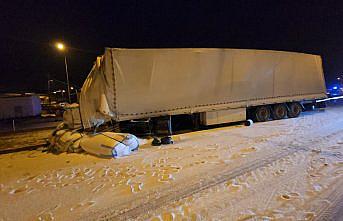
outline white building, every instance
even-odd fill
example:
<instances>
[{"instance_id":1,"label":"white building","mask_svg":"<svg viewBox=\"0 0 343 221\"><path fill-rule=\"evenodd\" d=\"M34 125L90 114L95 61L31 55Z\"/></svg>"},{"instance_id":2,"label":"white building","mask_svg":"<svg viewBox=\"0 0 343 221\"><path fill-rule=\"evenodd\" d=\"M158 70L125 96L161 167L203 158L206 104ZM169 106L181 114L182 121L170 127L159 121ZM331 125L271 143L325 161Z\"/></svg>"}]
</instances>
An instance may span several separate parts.
<instances>
[{"instance_id":1,"label":"white building","mask_svg":"<svg viewBox=\"0 0 343 221\"><path fill-rule=\"evenodd\" d=\"M3 94L1 95L0 96L0 120L15 118L29 117L33 116L37 116L41 114L41 105L39 96L34 94Z\"/></svg>"}]
</instances>

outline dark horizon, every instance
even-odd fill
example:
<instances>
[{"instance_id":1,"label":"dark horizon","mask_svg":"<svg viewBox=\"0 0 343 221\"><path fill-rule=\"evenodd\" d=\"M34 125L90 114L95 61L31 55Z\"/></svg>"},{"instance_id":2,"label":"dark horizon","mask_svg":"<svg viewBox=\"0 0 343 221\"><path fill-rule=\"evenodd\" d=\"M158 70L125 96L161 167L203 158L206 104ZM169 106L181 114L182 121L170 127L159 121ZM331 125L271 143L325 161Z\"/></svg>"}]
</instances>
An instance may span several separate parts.
<instances>
[{"instance_id":1,"label":"dark horizon","mask_svg":"<svg viewBox=\"0 0 343 221\"><path fill-rule=\"evenodd\" d=\"M276 3L244 1L228 1L224 3L216 3L193 1L179 1L167 2L149 1L149 3L142 3L135 1L119 1L85 4L69 1L46 2L42 1L27 2L12 1L2 3L0 24L3 30L0 38L1 70L0 92L12 92L21 91L46 92L48 77L65 82L64 62L63 56L53 48L54 41L63 41L68 46L73 47L67 53L69 68L70 80L74 86L81 87L97 56L102 54L105 47L130 48L244 48L289 51L317 54L322 56L325 76L327 84L334 83L338 73L343 73L343 40L343 4L322 3L316 4L307 2L299 3L285 1Z\"/></svg>"}]
</instances>

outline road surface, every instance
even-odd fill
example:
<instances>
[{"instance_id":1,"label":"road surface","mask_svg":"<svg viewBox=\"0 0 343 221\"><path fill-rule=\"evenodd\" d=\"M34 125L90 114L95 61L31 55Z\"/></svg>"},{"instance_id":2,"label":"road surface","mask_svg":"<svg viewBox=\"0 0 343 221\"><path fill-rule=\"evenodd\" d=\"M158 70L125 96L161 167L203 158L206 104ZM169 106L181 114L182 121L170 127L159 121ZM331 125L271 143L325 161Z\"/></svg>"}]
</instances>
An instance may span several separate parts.
<instances>
[{"instance_id":1,"label":"road surface","mask_svg":"<svg viewBox=\"0 0 343 221\"><path fill-rule=\"evenodd\" d=\"M307 112L295 119L287 119L255 124L251 127L237 126L225 127L174 136L176 144L152 148L150 144L144 144L138 152L128 157L117 159L101 159L85 154L63 154L57 155L35 151L29 151L0 155L0 197L1 201L0 216L3 220L342 220L343 196L343 106L333 106L324 111Z\"/></svg>"}]
</instances>

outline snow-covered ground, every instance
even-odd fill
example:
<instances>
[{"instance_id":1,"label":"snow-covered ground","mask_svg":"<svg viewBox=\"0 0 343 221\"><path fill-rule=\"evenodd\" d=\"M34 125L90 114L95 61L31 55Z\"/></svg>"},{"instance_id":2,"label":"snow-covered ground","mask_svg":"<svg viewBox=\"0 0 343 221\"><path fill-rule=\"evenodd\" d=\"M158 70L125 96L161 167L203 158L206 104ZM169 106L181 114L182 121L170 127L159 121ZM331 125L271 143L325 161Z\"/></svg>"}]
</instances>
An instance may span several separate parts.
<instances>
[{"instance_id":1,"label":"snow-covered ground","mask_svg":"<svg viewBox=\"0 0 343 221\"><path fill-rule=\"evenodd\" d=\"M4 150L13 150L18 149L29 146L37 146L46 144L48 138L51 133L52 129L39 129L41 130L36 130L29 132L23 132L9 133L0 135L0 152Z\"/></svg>"},{"instance_id":2,"label":"snow-covered ground","mask_svg":"<svg viewBox=\"0 0 343 221\"><path fill-rule=\"evenodd\" d=\"M237 126L219 128L174 136L176 143L172 145L153 147L148 144L142 146L138 152L128 157L117 159L102 159L86 154L63 154L57 155L35 151L29 151L0 155L0 220L128 220L133 219L146 220L322 220L331 217L339 216L339 208L343 209L343 107L329 107L325 112L308 112L295 119L288 119L255 124L251 127Z\"/></svg>"}]
</instances>

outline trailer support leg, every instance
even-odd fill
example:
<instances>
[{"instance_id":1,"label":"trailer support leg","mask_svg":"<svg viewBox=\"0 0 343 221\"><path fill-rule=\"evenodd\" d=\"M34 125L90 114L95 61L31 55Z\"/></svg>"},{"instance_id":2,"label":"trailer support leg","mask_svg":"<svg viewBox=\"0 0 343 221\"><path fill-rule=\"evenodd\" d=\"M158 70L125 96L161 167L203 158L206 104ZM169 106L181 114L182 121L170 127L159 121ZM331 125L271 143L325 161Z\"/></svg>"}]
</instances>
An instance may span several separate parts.
<instances>
[{"instance_id":1,"label":"trailer support leg","mask_svg":"<svg viewBox=\"0 0 343 221\"><path fill-rule=\"evenodd\" d=\"M171 136L172 136L172 131L171 116L167 117L169 118L166 118L165 126L167 127L166 130L167 128L166 133L167 131L166 135L168 135L163 137L161 139L161 144L173 144L174 142Z\"/></svg>"},{"instance_id":2,"label":"trailer support leg","mask_svg":"<svg viewBox=\"0 0 343 221\"><path fill-rule=\"evenodd\" d=\"M154 126L154 134L162 137L160 141L159 140L156 135L155 137L154 135L153 145L168 144L172 144L173 142L171 135L172 137L172 131L171 116L167 116L169 117L163 117L155 119Z\"/></svg>"}]
</instances>

